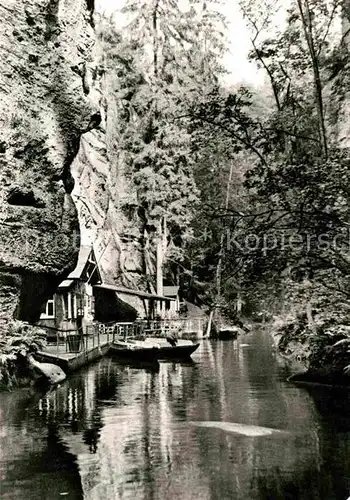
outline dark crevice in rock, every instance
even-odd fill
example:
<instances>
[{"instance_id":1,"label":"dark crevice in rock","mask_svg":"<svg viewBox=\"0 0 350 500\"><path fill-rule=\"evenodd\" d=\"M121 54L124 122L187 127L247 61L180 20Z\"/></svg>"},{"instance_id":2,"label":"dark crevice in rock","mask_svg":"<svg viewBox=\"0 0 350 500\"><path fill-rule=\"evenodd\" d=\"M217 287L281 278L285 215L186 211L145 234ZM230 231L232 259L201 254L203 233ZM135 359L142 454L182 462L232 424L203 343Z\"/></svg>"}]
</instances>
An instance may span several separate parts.
<instances>
[{"instance_id":1,"label":"dark crevice in rock","mask_svg":"<svg viewBox=\"0 0 350 500\"><path fill-rule=\"evenodd\" d=\"M74 159L78 153L80 145L80 136L78 136L71 144L70 150L70 154L67 155L64 166L63 171L62 179L64 184L65 191L69 194L71 194L74 188L74 179L71 173L71 165Z\"/></svg>"},{"instance_id":2,"label":"dark crevice in rock","mask_svg":"<svg viewBox=\"0 0 350 500\"><path fill-rule=\"evenodd\" d=\"M86 65L85 63L81 65L75 65L71 66L71 70L76 74L80 76L82 80L83 91L85 95L88 95L90 91L90 87L88 82Z\"/></svg>"},{"instance_id":3,"label":"dark crevice in rock","mask_svg":"<svg viewBox=\"0 0 350 500\"><path fill-rule=\"evenodd\" d=\"M29 26L34 26L36 21L35 22L35 17L33 15L29 10L30 9L25 9L26 19L26 21Z\"/></svg>"},{"instance_id":4,"label":"dark crevice in rock","mask_svg":"<svg viewBox=\"0 0 350 500\"><path fill-rule=\"evenodd\" d=\"M85 65L78 65L76 64L71 66L71 69L73 72L81 77L83 77L84 73L84 69Z\"/></svg>"},{"instance_id":5,"label":"dark crevice in rock","mask_svg":"<svg viewBox=\"0 0 350 500\"><path fill-rule=\"evenodd\" d=\"M70 168L73 161L78 153L80 145L80 137L86 132L98 127L101 122L101 116L99 112L92 114L88 124L85 128L79 128L79 124L76 120L76 108L73 102L71 107L70 104L70 97L66 96L65 89L63 88L59 99L53 101L56 113L63 136L68 136L69 137L67 150L68 152L65 159L62 172L62 178L66 192L70 195L74 188L74 180L71 174ZM71 70L78 74L82 79L82 85L84 89L83 77L80 72L85 71L79 65L71 66ZM55 87L55 91L57 94L57 87Z\"/></svg>"},{"instance_id":6,"label":"dark crevice in rock","mask_svg":"<svg viewBox=\"0 0 350 500\"><path fill-rule=\"evenodd\" d=\"M15 319L23 320L33 323L39 320L41 312L42 306L55 291L62 278L58 276L39 274L28 272L24 273L26 274L22 274L22 279L20 295L16 310L14 315Z\"/></svg>"},{"instance_id":7,"label":"dark crevice in rock","mask_svg":"<svg viewBox=\"0 0 350 500\"><path fill-rule=\"evenodd\" d=\"M21 206L25 206L39 208L43 208L45 205L43 201L39 199L37 199L33 191L30 189L22 188L17 186L10 190L7 197L7 201L10 205Z\"/></svg>"},{"instance_id":8,"label":"dark crevice in rock","mask_svg":"<svg viewBox=\"0 0 350 500\"><path fill-rule=\"evenodd\" d=\"M90 24L94 29L95 25L93 16L94 14L95 4L95 0L86 0L86 2L87 8L90 14L90 20L89 18Z\"/></svg>"},{"instance_id":9,"label":"dark crevice in rock","mask_svg":"<svg viewBox=\"0 0 350 500\"><path fill-rule=\"evenodd\" d=\"M95 112L97 113L92 114L88 126L81 133L71 140L70 152L67 156L64 166L62 178L66 192L69 194L71 194L74 188L74 178L72 177L70 168L73 161L77 155L80 147L80 139L82 134L97 128L100 124L102 119L100 112Z\"/></svg>"},{"instance_id":10,"label":"dark crevice in rock","mask_svg":"<svg viewBox=\"0 0 350 500\"><path fill-rule=\"evenodd\" d=\"M29 54L28 58L29 60L29 62L37 64L39 60L39 56L35 54Z\"/></svg>"},{"instance_id":11,"label":"dark crevice in rock","mask_svg":"<svg viewBox=\"0 0 350 500\"><path fill-rule=\"evenodd\" d=\"M97 129L101 123L102 118L100 112L98 111L91 116L89 123L87 127L83 132L84 133L88 132L94 129Z\"/></svg>"},{"instance_id":12,"label":"dark crevice in rock","mask_svg":"<svg viewBox=\"0 0 350 500\"><path fill-rule=\"evenodd\" d=\"M45 38L46 40L50 40L52 38L57 34L59 30L58 25L58 16L59 4L59 0L50 0L47 8L46 21L46 27Z\"/></svg>"},{"instance_id":13,"label":"dark crevice in rock","mask_svg":"<svg viewBox=\"0 0 350 500\"><path fill-rule=\"evenodd\" d=\"M16 29L14 30L13 31L13 36L20 42L21 42L25 39L24 38L20 32Z\"/></svg>"}]
</instances>

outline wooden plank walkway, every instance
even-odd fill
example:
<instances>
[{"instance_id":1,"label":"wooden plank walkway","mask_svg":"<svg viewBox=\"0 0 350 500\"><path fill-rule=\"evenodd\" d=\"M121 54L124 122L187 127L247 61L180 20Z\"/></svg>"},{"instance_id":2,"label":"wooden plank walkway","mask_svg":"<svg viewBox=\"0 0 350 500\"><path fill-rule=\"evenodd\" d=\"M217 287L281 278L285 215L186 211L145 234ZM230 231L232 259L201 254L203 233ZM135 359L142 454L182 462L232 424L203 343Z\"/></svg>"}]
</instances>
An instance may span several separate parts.
<instances>
[{"instance_id":1,"label":"wooden plank walkway","mask_svg":"<svg viewBox=\"0 0 350 500\"><path fill-rule=\"evenodd\" d=\"M52 363L58 365L67 373L72 372L108 354L111 344L115 338L135 337L141 333L147 337L158 337L155 341L158 344L162 337L166 343L165 337L173 331L177 331L182 327L180 335L179 343L185 342L185 338L198 338L195 332L200 332L203 327L203 318L187 320L147 321L136 323L116 323L108 325L90 325L85 331L83 338L83 344L79 352L71 352L69 349L68 332L60 330L57 339L57 343L48 344L45 349L35 354L35 358L40 362ZM146 340L152 341L150 338Z\"/></svg>"},{"instance_id":2,"label":"wooden plank walkway","mask_svg":"<svg viewBox=\"0 0 350 500\"><path fill-rule=\"evenodd\" d=\"M99 337L99 344L96 338L88 338L84 339L85 348L78 352L68 352L66 343L61 343L57 345L52 344L47 346L44 350L35 354L36 359L41 362L46 362L55 364L59 366L67 373L72 372L106 355L110 348L110 342L113 339L103 333Z\"/></svg>"}]
</instances>

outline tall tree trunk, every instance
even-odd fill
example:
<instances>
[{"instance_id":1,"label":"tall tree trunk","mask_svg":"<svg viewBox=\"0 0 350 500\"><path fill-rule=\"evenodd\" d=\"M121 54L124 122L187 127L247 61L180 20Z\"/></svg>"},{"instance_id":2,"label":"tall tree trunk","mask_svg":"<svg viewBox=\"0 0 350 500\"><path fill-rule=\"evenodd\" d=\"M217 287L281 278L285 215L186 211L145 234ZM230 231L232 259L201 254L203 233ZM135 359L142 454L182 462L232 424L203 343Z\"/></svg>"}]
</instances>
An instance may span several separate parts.
<instances>
[{"instance_id":1,"label":"tall tree trunk","mask_svg":"<svg viewBox=\"0 0 350 500\"><path fill-rule=\"evenodd\" d=\"M311 301L312 293L312 284L310 276L307 276L304 280L305 291L306 299L307 299L306 304L305 313L306 311L307 323L308 327L314 334L315 332L315 325L312 310L312 299Z\"/></svg>"},{"instance_id":2,"label":"tall tree trunk","mask_svg":"<svg viewBox=\"0 0 350 500\"><path fill-rule=\"evenodd\" d=\"M216 270L216 295L214 303L210 311L207 329L207 336L209 336L211 330L212 322L215 318L217 314L219 304L221 297L222 268L224 253L225 233L225 229L223 229L220 238L220 245L219 256L217 265ZM227 211L229 204L231 184L232 180L233 172L233 162L231 162L229 176L226 189L225 210Z\"/></svg>"},{"instance_id":3,"label":"tall tree trunk","mask_svg":"<svg viewBox=\"0 0 350 500\"><path fill-rule=\"evenodd\" d=\"M206 65L207 47L207 35L208 34L204 33L203 42L203 46L202 50L203 50L201 62L201 71L204 78L205 83L207 83L207 69ZM202 20L206 12L207 8L206 0L204 0L202 6Z\"/></svg>"},{"instance_id":4,"label":"tall tree trunk","mask_svg":"<svg viewBox=\"0 0 350 500\"><path fill-rule=\"evenodd\" d=\"M318 124L321 148L325 159L327 159L328 153L328 148L324 112L321 75L320 77L319 59L315 47L313 31L313 23L309 4L309 0L297 0L305 37L308 47L312 66L314 83L315 102L316 104L318 119ZM308 325L311 331L314 331L314 322L312 313L311 292L311 280L308 279L307 285L308 291L308 297L306 307L306 313ZM303 4L304 2L305 10Z\"/></svg>"},{"instance_id":5,"label":"tall tree trunk","mask_svg":"<svg viewBox=\"0 0 350 500\"><path fill-rule=\"evenodd\" d=\"M274 98L276 105L278 111L281 111L281 106L279 96L278 87L277 83L274 78L273 74L270 69L268 65L265 61L261 54L263 54L259 50L257 46L256 47L255 39L251 39L252 44L255 52L258 59L261 63L267 74L269 78L274 97Z\"/></svg>"},{"instance_id":6,"label":"tall tree trunk","mask_svg":"<svg viewBox=\"0 0 350 500\"><path fill-rule=\"evenodd\" d=\"M221 295L221 286L222 272L222 268L224 253L224 249L225 235L226 231L225 228L222 232L220 239L220 246L219 257L216 272L216 282L217 302L219 302ZM225 211L229 210L228 209L230 196L230 192L233 173L233 162L231 162L228 182L227 183L226 192L225 207Z\"/></svg>"},{"instance_id":7,"label":"tall tree trunk","mask_svg":"<svg viewBox=\"0 0 350 500\"><path fill-rule=\"evenodd\" d=\"M156 258L156 291L158 295L162 295L163 293L163 238L162 225L160 221L159 225L157 237Z\"/></svg>"},{"instance_id":8,"label":"tall tree trunk","mask_svg":"<svg viewBox=\"0 0 350 500\"><path fill-rule=\"evenodd\" d=\"M157 295L163 296L163 270L165 259L166 250L167 244L167 228L166 217L165 217L159 221L158 233L157 237L156 258L156 291ZM161 313L161 303L157 311Z\"/></svg>"},{"instance_id":9,"label":"tall tree trunk","mask_svg":"<svg viewBox=\"0 0 350 500\"><path fill-rule=\"evenodd\" d=\"M158 38L158 12L159 0L155 0L153 10L152 16L153 34L153 58L154 74L156 78L158 75L158 47L159 43Z\"/></svg>"},{"instance_id":10,"label":"tall tree trunk","mask_svg":"<svg viewBox=\"0 0 350 500\"><path fill-rule=\"evenodd\" d=\"M302 22L305 38L308 46L313 72L315 97L315 101L317 110L320 141L323 154L327 159L328 149L326 131L324 114L324 110L322 90L322 85L319 66L319 61L314 42L313 29L313 24L308 0L297 0ZM303 1L306 9L304 11Z\"/></svg>"}]
</instances>

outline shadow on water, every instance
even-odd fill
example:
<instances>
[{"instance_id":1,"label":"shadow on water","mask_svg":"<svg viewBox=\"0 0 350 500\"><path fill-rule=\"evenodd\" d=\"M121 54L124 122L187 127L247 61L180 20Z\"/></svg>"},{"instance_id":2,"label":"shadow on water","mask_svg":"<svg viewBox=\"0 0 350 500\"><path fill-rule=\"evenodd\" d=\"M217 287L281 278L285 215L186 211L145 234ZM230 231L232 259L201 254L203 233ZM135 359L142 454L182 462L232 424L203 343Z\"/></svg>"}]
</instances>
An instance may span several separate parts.
<instances>
[{"instance_id":1,"label":"shadow on water","mask_svg":"<svg viewBox=\"0 0 350 500\"><path fill-rule=\"evenodd\" d=\"M349 494L347 487L334 481L331 485L329 482L329 476L325 475L319 471L312 468L292 477L288 480L281 469L277 468L272 471L266 471L258 473L252 482L252 489L259 492L259 499L264 500L330 500L347 499Z\"/></svg>"},{"instance_id":2,"label":"shadow on water","mask_svg":"<svg viewBox=\"0 0 350 500\"><path fill-rule=\"evenodd\" d=\"M271 338L261 332L253 332L234 342L203 342L192 359L179 362L160 362L157 367L134 366L106 358L71 377L53 392L41 393L20 392L0 396L1 426L1 449L6 451L1 455L1 498L29 499L70 498L154 500L178 498L186 500L323 499L328 500L348 498L350 489L350 405L348 392L332 392L323 388L299 388L285 381L290 374L287 368L278 364L271 349ZM255 430L262 427L285 431L268 435ZM240 433L240 423L255 427L253 433ZM216 420L220 425L205 424ZM203 422L202 427L190 423Z\"/></svg>"},{"instance_id":3,"label":"shadow on water","mask_svg":"<svg viewBox=\"0 0 350 500\"><path fill-rule=\"evenodd\" d=\"M305 389L311 397L320 416L322 424L329 431L346 432L350 432L350 388L333 387L317 385L309 385L305 387Z\"/></svg>"},{"instance_id":4,"label":"shadow on water","mask_svg":"<svg viewBox=\"0 0 350 500\"><path fill-rule=\"evenodd\" d=\"M15 393L0 394L1 426L0 444L1 454L0 462L1 474L0 495L2 499L49 499L62 498L63 495L73 499L83 499L83 494L81 480L75 456L71 453L60 438L58 425L54 424L47 425L39 420L31 418L30 412L34 409L43 394L34 393L30 390L22 390Z\"/></svg>"}]
</instances>

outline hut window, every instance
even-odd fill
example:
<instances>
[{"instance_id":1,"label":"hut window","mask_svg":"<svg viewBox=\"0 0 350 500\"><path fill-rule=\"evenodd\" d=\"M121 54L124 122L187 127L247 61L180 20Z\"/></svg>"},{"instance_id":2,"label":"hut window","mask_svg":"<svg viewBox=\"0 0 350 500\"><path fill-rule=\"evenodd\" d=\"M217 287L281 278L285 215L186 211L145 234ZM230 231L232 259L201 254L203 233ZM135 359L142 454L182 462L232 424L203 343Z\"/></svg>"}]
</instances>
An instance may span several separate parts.
<instances>
[{"instance_id":1,"label":"hut window","mask_svg":"<svg viewBox=\"0 0 350 500\"><path fill-rule=\"evenodd\" d=\"M54 297L51 297L46 303L45 308L41 316L41 318L47 319L56 317L55 316L55 308Z\"/></svg>"}]
</instances>

